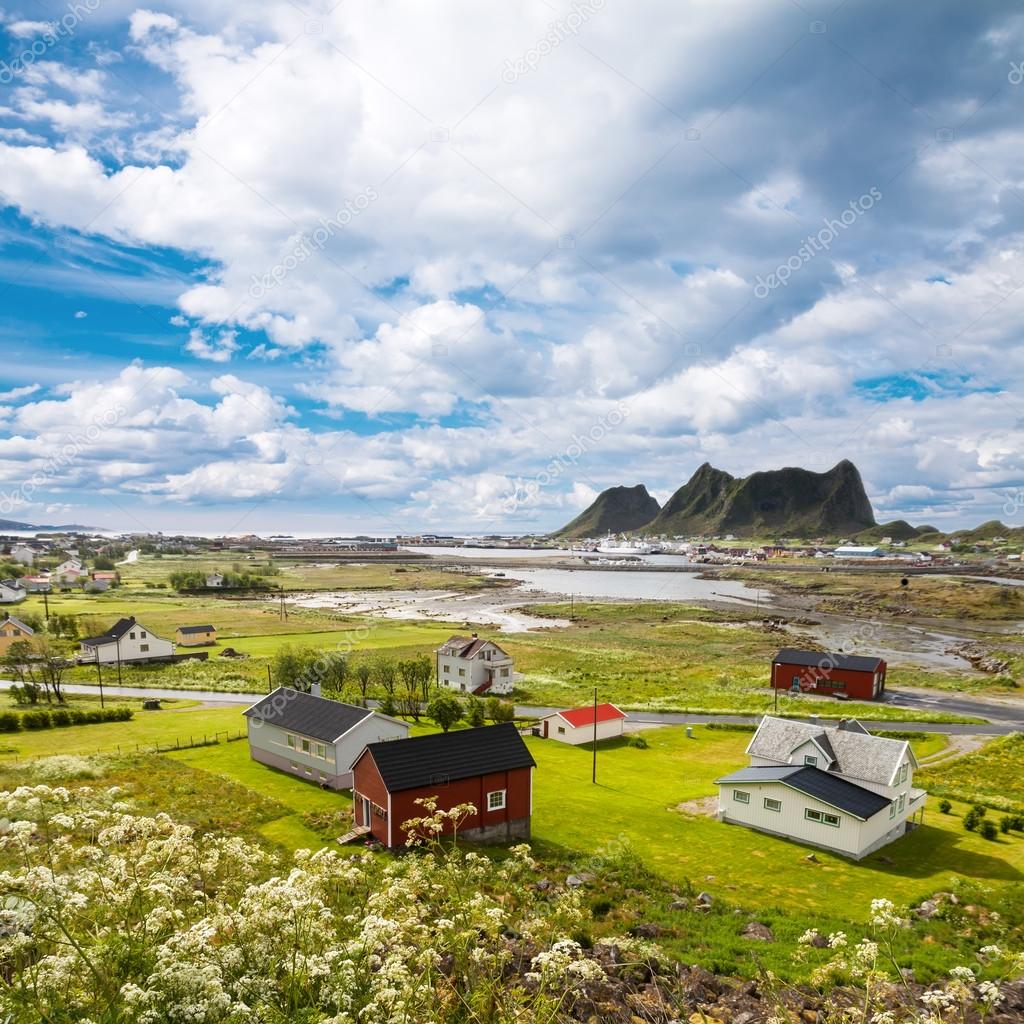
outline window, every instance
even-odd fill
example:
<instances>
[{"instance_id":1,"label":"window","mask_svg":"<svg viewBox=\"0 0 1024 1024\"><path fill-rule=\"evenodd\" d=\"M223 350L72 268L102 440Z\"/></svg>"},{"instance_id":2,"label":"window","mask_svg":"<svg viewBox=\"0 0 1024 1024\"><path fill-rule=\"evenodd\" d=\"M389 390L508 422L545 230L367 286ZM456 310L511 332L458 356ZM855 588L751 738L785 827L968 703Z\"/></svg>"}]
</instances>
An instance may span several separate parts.
<instances>
[{"instance_id":1,"label":"window","mask_svg":"<svg viewBox=\"0 0 1024 1024\"><path fill-rule=\"evenodd\" d=\"M906 802L906 794L900 794L898 808L901 813L904 810Z\"/></svg>"},{"instance_id":2,"label":"window","mask_svg":"<svg viewBox=\"0 0 1024 1024\"><path fill-rule=\"evenodd\" d=\"M299 771L299 765L293 762L291 763L290 764L290 768L294 771Z\"/></svg>"},{"instance_id":3,"label":"window","mask_svg":"<svg viewBox=\"0 0 1024 1024\"><path fill-rule=\"evenodd\" d=\"M894 818L896 813L897 807L897 803L894 799L890 804L889 818Z\"/></svg>"},{"instance_id":4,"label":"window","mask_svg":"<svg viewBox=\"0 0 1024 1024\"><path fill-rule=\"evenodd\" d=\"M780 800L771 798L764 798L764 809L775 812L780 812L782 808L782 804Z\"/></svg>"},{"instance_id":5,"label":"window","mask_svg":"<svg viewBox=\"0 0 1024 1024\"><path fill-rule=\"evenodd\" d=\"M311 777L313 773L311 768L307 766L304 770L306 776Z\"/></svg>"},{"instance_id":6,"label":"window","mask_svg":"<svg viewBox=\"0 0 1024 1024\"><path fill-rule=\"evenodd\" d=\"M319 778L321 782L329 780L328 779L328 775L323 772L319 772Z\"/></svg>"},{"instance_id":7,"label":"window","mask_svg":"<svg viewBox=\"0 0 1024 1024\"><path fill-rule=\"evenodd\" d=\"M744 804L749 804L750 800L750 795L748 791L734 790L733 793L733 797L734 801Z\"/></svg>"},{"instance_id":8,"label":"window","mask_svg":"<svg viewBox=\"0 0 1024 1024\"><path fill-rule=\"evenodd\" d=\"M500 671L500 675L503 677L508 677L509 675L509 669L507 668L502 668Z\"/></svg>"},{"instance_id":9,"label":"window","mask_svg":"<svg viewBox=\"0 0 1024 1024\"><path fill-rule=\"evenodd\" d=\"M897 782L897 784L901 784L906 781L908 776L909 766L906 762L901 766Z\"/></svg>"},{"instance_id":10,"label":"window","mask_svg":"<svg viewBox=\"0 0 1024 1024\"><path fill-rule=\"evenodd\" d=\"M320 758L326 759L326 745L318 743L316 746L316 756Z\"/></svg>"},{"instance_id":11,"label":"window","mask_svg":"<svg viewBox=\"0 0 1024 1024\"><path fill-rule=\"evenodd\" d=\"M286 739L287 747L295 749L295 737L291 734L287 734Z\"/></svg>"},{"instance_id":12,"label":"window","mask_svg":"<svg viewBox=\"0 0 1024 1024\"><path fill-rule=\"evenodd\" d=\"M308 753L310 750L310 741L307 739L301 739L301 747L302 751Z\"/></svg>"},{"instance_id":13,"label":"window","mask_svg":"<svg viewBox=\"0 0 1024 1024\"><path fill-rule=\"evenodd\" d=\"M450 667L447 663L443 667L443 673L447 676L450 672Z\"/></svg>"},{"instance_id":14,"label":"window","mask_svg":"<svg viewBox=\"0 0 1024 1024\"><path fill-rule=\"evenodd\" d=\"M561 726L557 726L557 730L559 734L565 734L565 727Z\"/></svg>"},{"instance_id":15,"label":"window","mask_svg":"<svg viewBox=\"0 0 1024 1024\"><path fill-rule=\"evenodd\" d=\"M134 631L133 631L129 633L129 638L133 640L136 639L136 635Z\"/></svg>"},{"instance_id":16,"label":"window","mask_svg":"<svg viewBox=\"0 0 1024 1024\"><path fill-rule=\"evenodd\" d=\"M147 634L145 631L141 631L140 634L140 639L145 639L147 638Z\"/></svg>"},{"instance_id":17,"label":"window","mask_svg":"<svg viewBox=\"0 0 1024 1024\"><path fill-rule=\"evenodd\" d=\"M793 689L799 689L800 685L800 678L797 674L792 677L792 681L791 685Z\"/></svg>"},{"instance_id":18,"label":"window","mask_svg":"<svg viewBox=\"0 0 1024 1024\"><path fill-rule=\"evenodd\" d=\"M817 766L818 760L816 756L810 755L805 755L803 761L805 766Z\"/></svg>"},{"instance_id":19,"label":"window","mask_svg":"<svg viewBox=\"0 0 1024 1024\"><path fill-rule=\"evenodd\" d=\"M458 673L460 677L464 677L466 674L466 670L463 668L459 668Z\"/></svg>"},{"instance_id":20,"label":"window","mask_svg":"<svg viewBox=\"0 0 1024 1024\"><path fill-rule=\"evenodd\" d=\"M506 805L506 790L488 792L487 797L487 805L489 811L504 809Z\"/></svg>"},{"instance_id":21,"label":"window","mask_svg":"<svg viewBox=\"0 0 1024 1024\"><path fill-rule=\"evenodd\" d=\"M147 644L140 644L140 651L143 652L148 652L149 650L149 645Z\"/></svg>"},{"instance_id":22,"label":"window","mask_svg":"<svg viewBox=\"0 0 1024 1024\"><path fill-rule=\"evenodd\" d=\"M840 823L840 817L836 815L809 808L805 808L805 819L825 824L834 827L839 827Z\"/></svg>"}]
</instances>

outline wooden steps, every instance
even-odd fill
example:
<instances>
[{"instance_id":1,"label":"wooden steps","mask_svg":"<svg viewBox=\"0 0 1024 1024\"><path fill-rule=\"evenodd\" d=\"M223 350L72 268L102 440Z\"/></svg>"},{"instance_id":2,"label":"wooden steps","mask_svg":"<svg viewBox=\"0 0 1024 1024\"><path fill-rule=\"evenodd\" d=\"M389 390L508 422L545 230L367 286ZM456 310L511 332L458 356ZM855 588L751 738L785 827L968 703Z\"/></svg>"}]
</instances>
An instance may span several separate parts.
<instances>
[{"instance_id":1,"label":"wooden steps","mask_svg":"<svg viewBox=\"0 0 1024 1024\"><path fill-rule=\"evenodd\" d=\"M338 844L344 845L354 841L357 839L367 835L370 831L369 826L361 825L356 827L337 839Z\"/></svg>"}]
</instances>

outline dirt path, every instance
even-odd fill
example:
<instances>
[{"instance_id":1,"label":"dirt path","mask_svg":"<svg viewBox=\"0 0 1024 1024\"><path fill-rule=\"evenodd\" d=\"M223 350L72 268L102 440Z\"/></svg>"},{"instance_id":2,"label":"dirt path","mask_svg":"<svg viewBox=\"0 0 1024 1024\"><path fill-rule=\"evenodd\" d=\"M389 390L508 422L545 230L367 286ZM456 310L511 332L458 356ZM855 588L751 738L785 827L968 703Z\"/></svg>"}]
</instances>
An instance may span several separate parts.
<instances>
[{"instance_id":1,"label":"dirt path","mask_svg":"<svg viewBox=\"0 0 1024 1024\"><path fill-rule=\"evenodd\" d=\"M941 750L923 759L920 763L921 768L930 768L948 763L973 752L978 749L992 737L986 736L960 734L962 735L950 735L948 744Z\"/></svg>"}]
</instances>

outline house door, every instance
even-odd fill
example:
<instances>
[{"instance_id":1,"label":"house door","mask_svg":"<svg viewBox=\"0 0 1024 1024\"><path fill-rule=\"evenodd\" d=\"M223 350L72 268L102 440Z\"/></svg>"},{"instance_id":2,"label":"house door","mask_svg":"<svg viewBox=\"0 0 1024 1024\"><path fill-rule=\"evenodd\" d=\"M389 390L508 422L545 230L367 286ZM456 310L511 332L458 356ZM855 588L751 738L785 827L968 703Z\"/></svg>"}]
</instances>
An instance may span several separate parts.
<instances>
[{"instance_id":1,"label":"house door","mask_svg":"<svg viewBox=\"0 0 1024 1024\"><path fill-rule=\"evenodd\" d=\"M361 824L370 827L371 823L371 803L367 797L361 797Z\"/></svg>"},{"instance_id":2,"label":"house door","mask_svg":"<svg viewBox=\"0 0 1024 1024\"><path fill-rule=\"evenodd\" d=\"M548 738L548 732L549 724L547 720L544 720L543 725L543 738Z\"/></svg>"}]
</instances>

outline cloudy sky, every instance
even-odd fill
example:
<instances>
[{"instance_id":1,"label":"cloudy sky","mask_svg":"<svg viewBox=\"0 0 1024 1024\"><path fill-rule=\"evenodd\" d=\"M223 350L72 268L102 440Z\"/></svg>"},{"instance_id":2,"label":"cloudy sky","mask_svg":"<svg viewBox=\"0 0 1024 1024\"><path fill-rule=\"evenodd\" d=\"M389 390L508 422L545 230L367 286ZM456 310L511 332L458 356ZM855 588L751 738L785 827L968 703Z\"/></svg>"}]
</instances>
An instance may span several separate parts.
<instances>
[{"instance_id":1,"label":"cloudy sky","mask_svg":"<svg viewBox=\"0 0 1024 1024\"><path fill-rule=\"evenodd\" d=\"M878 515L953 528L995 517L1024 522L1024 164L1024 15L1016 3L801 0L529 0L513 5L480 0L169 1L146 9L120 0L13 0L0 17L0 517L163 531L528 531L560 526L607 485L643 482L663 500L705 459L735 474L792 464L822 470L847 457L859 465Z\"/></svg>"}]
</instances>

